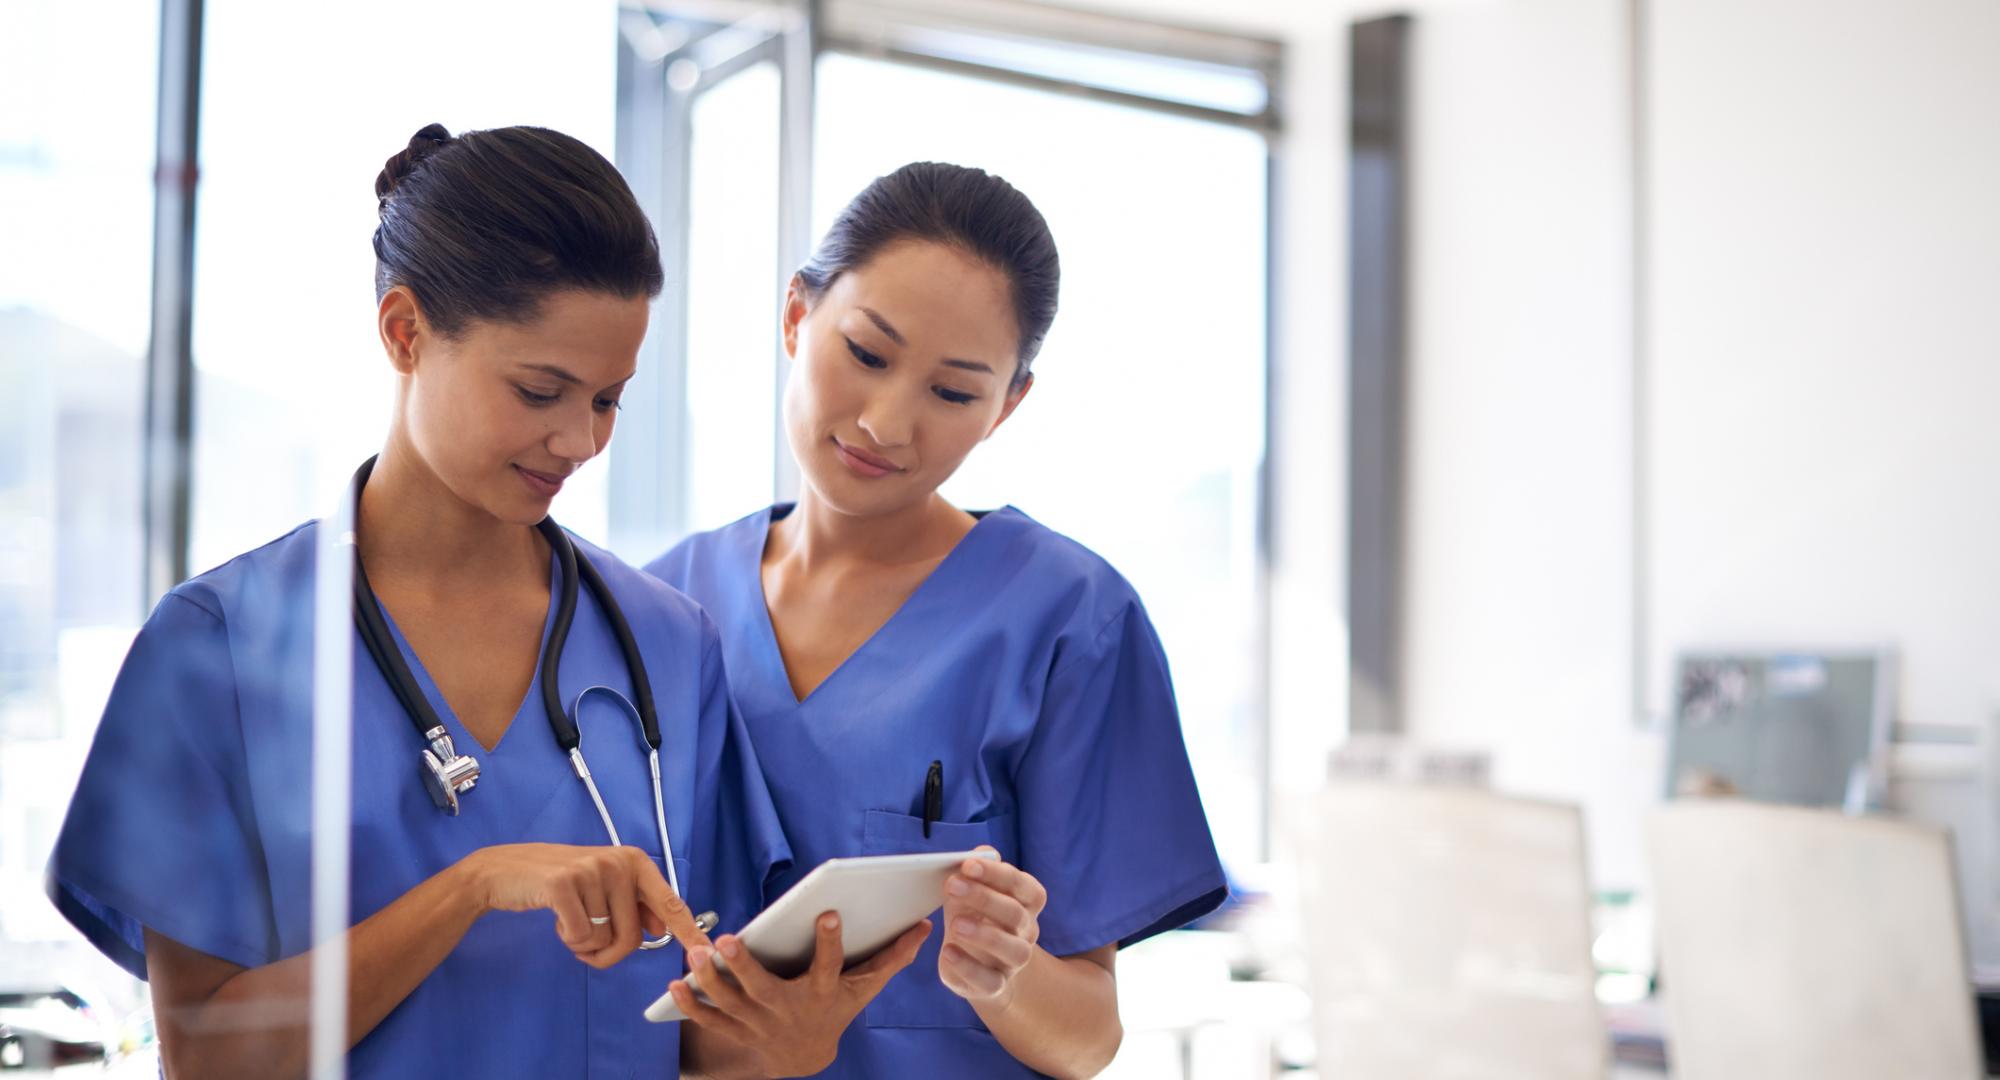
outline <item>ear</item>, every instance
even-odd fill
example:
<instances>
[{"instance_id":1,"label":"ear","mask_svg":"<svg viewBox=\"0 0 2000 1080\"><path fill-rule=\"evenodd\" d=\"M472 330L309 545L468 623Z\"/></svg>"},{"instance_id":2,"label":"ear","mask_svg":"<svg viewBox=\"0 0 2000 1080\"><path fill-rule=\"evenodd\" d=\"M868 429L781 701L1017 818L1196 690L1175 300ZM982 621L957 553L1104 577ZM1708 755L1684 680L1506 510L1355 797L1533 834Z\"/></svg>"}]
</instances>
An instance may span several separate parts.
<instances>
[{"instance_id":1,"label":"ear","mask_svg":"<svg viewBox=\"0 0 2000 1080\"><path fill-rule=\"evenodd\" d=\"M783 346L788 358L796 359L796 355L800 325L809 311L805 285L796 273L789 282L785 301L781 316L781 334Z\"/></svg>"},{"instance_id":2,"label":"ear","mask_svg":"<svg viewBox=\"0 0 2000 1080\"><path fill-rule=\"evenodd\" d=\"M1005 399L1002 411L987 432L985 438L990 438L1011 416L1030 391L1034 383L1034 376L1031 371L1021 382L1019 386L1010 389Z\"/></svg>"},{"instance_id":3,"label":"ear","mask_svg":"<svg viewBox=\"0 0 2000 1080\"><path fill-rule=\"evenodd\" d=\"M421 340L429 331L423 322L420 307L413 293L405 286L395 286L384 294L378 305L378 332L391 365L403 376L413 373Z\"/></svg>"}]
</instances>

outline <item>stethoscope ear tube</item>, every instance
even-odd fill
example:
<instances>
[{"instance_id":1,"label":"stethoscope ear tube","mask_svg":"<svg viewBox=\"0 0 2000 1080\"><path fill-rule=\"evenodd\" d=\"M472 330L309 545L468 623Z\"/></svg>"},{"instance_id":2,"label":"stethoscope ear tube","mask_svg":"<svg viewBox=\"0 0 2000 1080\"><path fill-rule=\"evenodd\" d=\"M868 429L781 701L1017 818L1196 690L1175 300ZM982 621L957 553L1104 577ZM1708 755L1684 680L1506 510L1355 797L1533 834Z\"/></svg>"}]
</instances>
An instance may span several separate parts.
<instances>
[{"instance_id":1,"label":"stethoscope ear tube","mask_svg":"<svg viewBox=\"0 0 2000 1080\"><path fill-rule=\"evenodd\" d=\"M583 582L598 599L623 655L637 701L636 710L645 741L651 750L657 751L661 745L661 734L648 672L638 649L635 636L620 607L611 601L608 587L587 557L576 558L576 568Z\"/></svg>"},{"instance_id":2,"label":"stethoscope ear tube","mask_svg":"<svg viewBox=\"0 0 2000 1080\"><path fill-rule=\"evenodd\" d=\"M541 656L541 693L547 717L558 746L566 753L573 752L581 742L575 721L563 710L559 688L559 666L569 631L574 619L577 595L577 556L567 534L550 518L545 517L536 527L556 554L562 582L557 600L557 611Z\"/></svg>"},{"instance_id":3,"label":"stethoscope ear tube","mask_svg":"<svg viewBox=\"0 0 2000 1080\"><path fill-rule=\"evenodd\" d=\"M460 811L459 795L475 787L480 767L472 756L456 754L452 739L402 658L371 587L356 542L353 559L353 609L356 626L369 654L426 744L421 756L422 778L434 804L455 817ZM359 495L377 459L371 456L357 471L352 482L358 533Z\"/></svg>"}]
</instances>

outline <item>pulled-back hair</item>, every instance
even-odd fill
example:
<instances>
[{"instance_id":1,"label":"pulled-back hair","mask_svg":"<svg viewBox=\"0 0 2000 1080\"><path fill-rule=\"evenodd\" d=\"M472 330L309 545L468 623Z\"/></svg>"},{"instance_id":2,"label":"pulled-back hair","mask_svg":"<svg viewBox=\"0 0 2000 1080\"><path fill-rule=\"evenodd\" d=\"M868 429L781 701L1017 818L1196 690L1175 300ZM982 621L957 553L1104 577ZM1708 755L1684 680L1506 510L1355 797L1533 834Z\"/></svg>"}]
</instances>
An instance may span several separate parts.
<instances>
[{"instance_id":1,"label":"pulled-back hair","mask_svg":"<svg viewBox=\"0 0 2000 1080\"><path fill-rule=\"evenodd\" d=\"M559 290L586 290L628 298L657 296L664 281L654 232L626 183L609 161L581 141L549 129L521 126L467 132L457 137L433 123L416 132L405 148L389 158L375 183L380 222L374 234L377 300L397 285L414 293L428 322L440 333L452 337L474 319L523 323L536 317L543 299Z\"/></svg>"},{"instance_id":2,"label":"pulled-back hair","mask_svg":"<svg viewBox=\"0 0 2000 1080\"><path fill-rule=\"evenodd\" d=\"M1057 250L1046 221L1029 199L1006 181L976 168L926 162L906 165L873 181L843 209L806 264L797 273L809 299L817 299L841 273L860 267L892 243L904 240L928 241L956 247L1003 272L1008 279L1020 336L1015 384L1024 381L1056 314L1060 273Z\"/></svg>"}]
</instances>

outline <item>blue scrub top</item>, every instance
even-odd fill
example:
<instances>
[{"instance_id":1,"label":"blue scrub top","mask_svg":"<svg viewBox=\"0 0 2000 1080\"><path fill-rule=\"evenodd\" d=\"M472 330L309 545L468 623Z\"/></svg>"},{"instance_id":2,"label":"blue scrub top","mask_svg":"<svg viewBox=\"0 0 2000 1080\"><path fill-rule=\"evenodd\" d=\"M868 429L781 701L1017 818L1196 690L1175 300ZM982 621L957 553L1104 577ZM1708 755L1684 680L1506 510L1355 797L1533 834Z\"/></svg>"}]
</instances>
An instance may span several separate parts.
<instances>
[{"instance_id":1,"label":"blue scrub top","mask_svg":"<svg viewBox=\"0 0 2000 1080\"><path fill-rule=\"evenodd\" d=\"M1220 905L1228 891L1191 772L1164 653L1133 588L1100 557L1011 507L985 514L897 613L801 703L791 689L766 606L759 570L771 520L791 512L786 504L686 540L646 568L701 602L720 627L732 684L796 859L776 883L783 889L828 857L992 847L1042 882L1050 896L1040 920L1042 946L1059 957L1132 942L1184 924ZM991 1037L970 1006L938 979L939 926L914 964L894 978L843 1037L829 1077L919 1076L1010 1077L1034 1075ZM921 820L926 773L933 760L943 762L943 814L926 839Z\"/></svg>"},{"instance_id":2,"label":"blue scrub top","mask_svg":"<svg viewBox=\"0 0 2000 1080\"><path fill-rule=\"evenodd\" d=\"M316 524L311 523L169 592L136 638L114 687L49 868L49 894L67 918L113 960L144 979L144 928L244 967L262 966L309 950L310 934L311 651ZM350 1053L354 1076L412 1075L442 1065L452 1076L677 1077L679 1025L647 1023L641 1013L685 968L679 946L634 954L604 972L582 963L557 939L551 914L543 911L484 915L445 960ZM351 922L359 922L479 847L526 842L607 844L601 819L548 729L538 672L501 744L488 752L467 734L394 624L396 643L460 750L478 756L482 775L455 818L436 808L418 774L421 739L355 632ZM664 794L679 879L693 910L716 909L724 927L740 926L766 903L766 888L791 857L743 725L730 703L716 628L688 598L578 540L620 604L644 657L660 716ZM623 840L661 858L644 743L635 720L601 695L591 695L579 715L583 749ZM633 696L624 661L596 598L583 587L558 674L564 702L599 683ZM552 558L551 613L560 583Z\"/></svg>"}]
</instances>

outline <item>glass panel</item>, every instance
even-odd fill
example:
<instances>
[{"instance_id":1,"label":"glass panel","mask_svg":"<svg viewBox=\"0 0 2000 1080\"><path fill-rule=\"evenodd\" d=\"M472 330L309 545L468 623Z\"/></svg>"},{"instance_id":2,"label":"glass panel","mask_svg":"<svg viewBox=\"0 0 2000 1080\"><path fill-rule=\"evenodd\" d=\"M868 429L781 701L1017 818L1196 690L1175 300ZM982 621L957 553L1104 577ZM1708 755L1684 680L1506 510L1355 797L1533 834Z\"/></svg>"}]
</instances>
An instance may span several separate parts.
<instances>
[{"instance_id":1,"label":"glass panel","mask_svg":"<svg viewBox=\"0 0 2000 1080\"><path fill-rule=\"evenodd\" d=\"M376 334L371 235L378 219L373 184L382 164L424 124L438 121L454 131L531 123L564 131L611 155L615 120L616 4L562 5L559 17L536 2L489 2L475 13L456 3L372 0L330 7L299 7L242 0L208 0L195 280L196 440L191 568L198 573L271 540L309 518L331 517L356 463L380 446L391 419L396 384ZM239 693L267 704L269 723L297 723L310 689L318 692L310 746L312 837L313 896L278 893L280 924L296 928L306 902L320 948L347 922L350 854L349 813L349 680L321 675L372 663L363 649L344 663L338 652L353 645L349 596L332 571L350 552L331 546L320 553L316 609L250 615L246 621L280 624L327 650L325 656L293 651L265 669L236 671ZM607 518L605 462L594 462L567 483L552 512L566 525L601 540ZM312 1032L329 1061L338 1061L346 1027L332 1021L346 995L344 966L332 950L314 968ZM244 589L241 602L250 611L260 599L289 595ZM416 761L417 741L398 715L393 719ZM295 884L296 861L272 874ZM414 768L396 783L418 784ZM273 685L245 691L253 678Z\"/></svg>"},{"instance_id":2,"label":"glass panel","mask_svg":"<svg viewBox=\"0 0 2000 1080\"><path fill-rule=\"evenodd\" d=\"M1063 309L1035 366L1037 385L1020 410L943 490L957 504L973 508L1011 504L1100 552L1135 584L1158 626L1173 668L1188 745L1224 859L1239 864L1259 859L1263 806L1256 534L1265 433L1267 151L1261 138L1243 130L834 54L819 63L815 236L866 182L911 160L945 160L984 168L1008 179L1033 199L1049 221L1063 255ZM1007 117L1006 124L966 123L966 117Z\"/></svg>"},{"instance_id":3,"label":"glass panel","mask_svg":"<svg viewBox=\"0 0 2000 1080\"><path fill-rule=\"evenodd\" d=\"M721 526L768 503L773 494L778 293L777 233L780 78L776 64L760 62L703 93L694 102L692 120L687 350L687 453L688 529L695 531Z\"/></svg>"},{"instance_id":4,"label":"glass panel","mask_svg":"<svg viewBox=\"0 0 2000 1080\"><path fill-rule=\"evenodd\" d=\"M375 332L370 241L377 214L372 184L384 161L426 123L438 121L454 131L525 123L552 127L578 137L610 156L614 129L616 4L563 5L561 18L529 0L483 4L474 17L455 3L372 0L329 7L209 0L201 134L203 178L196 243L194 354L198 369L191 571L198 573L326 512L358 462L379 447L389 420L395 386ZM606 532L605 461L596 461L572 479L553 509L559 521L596 540Z\"/></svg>"},{"instance_id":5,"label":"glass panel","mask_svg":"<svg viewBox=\"0 0 2000 1080\"><path fill-rule=\"evenodd\" d=\"M159 13L155 0L111 0L85 5L50 2L0 5L0 143L0 341L0 973L0 1006L15 1031L0 1043L0 1071L34 1066L59 1053L151 1072L142 987L71 931L43 894L44 870L112 679L143 613L141 476L146 350L149 337Z\"/></svg>"}]
</instances>

